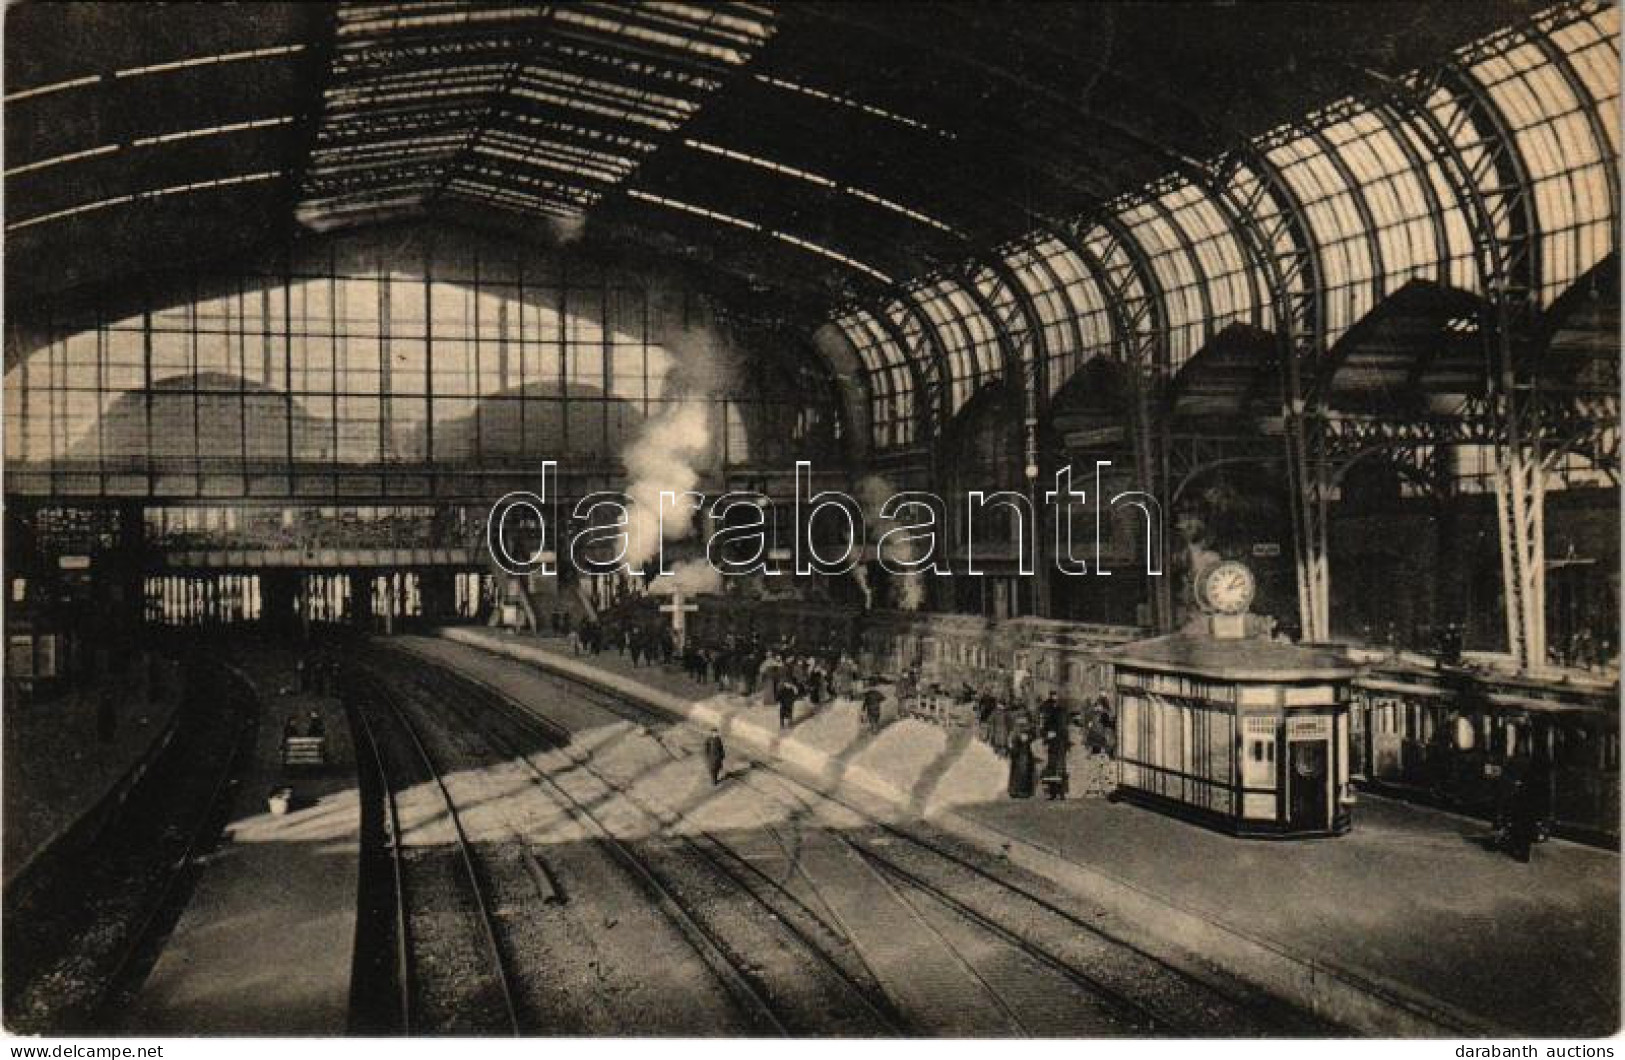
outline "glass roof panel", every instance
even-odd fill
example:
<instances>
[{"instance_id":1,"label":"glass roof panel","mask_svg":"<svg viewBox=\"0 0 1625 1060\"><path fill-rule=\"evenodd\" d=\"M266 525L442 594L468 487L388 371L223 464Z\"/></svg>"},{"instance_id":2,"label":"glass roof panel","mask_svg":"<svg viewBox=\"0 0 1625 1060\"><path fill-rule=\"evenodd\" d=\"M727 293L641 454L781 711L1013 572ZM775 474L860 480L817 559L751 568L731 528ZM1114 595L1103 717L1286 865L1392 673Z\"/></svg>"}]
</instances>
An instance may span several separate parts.
<instances>
[{"instance_id":1,"label":"glass roof panel","mask_svg":"<svg viewBox=\"0 0 1625 1060\"><path fill-rule=\"evenodd\" d=\"M1614 221L1607 185L1610 175L1604 163L1605 152L1617 152L1617 131L1600 143L1584 108L1588 102L1578 98L1569 79L1538 45L1526 39L1505 45L1499 52L1486 55L1468 69L1514 129L1518 150L1533 184L1533 198L1540 236L1541 296L1548 303L1563 293L1583 273L1591 268L1611 246ZM1551 43L1560 48L1596 48L1601 27L1596 17L1579 21L1562 34L1554 34ZM1616 107L1607 105L1618 97L1618 68L1616 64L1611 85L1604 81L1592 90L1605 94L1600 124L1606 129L1617 130ZM1617 13L1609 9L1609 18L1617 24Z\"/></svg>"}]
</instances>

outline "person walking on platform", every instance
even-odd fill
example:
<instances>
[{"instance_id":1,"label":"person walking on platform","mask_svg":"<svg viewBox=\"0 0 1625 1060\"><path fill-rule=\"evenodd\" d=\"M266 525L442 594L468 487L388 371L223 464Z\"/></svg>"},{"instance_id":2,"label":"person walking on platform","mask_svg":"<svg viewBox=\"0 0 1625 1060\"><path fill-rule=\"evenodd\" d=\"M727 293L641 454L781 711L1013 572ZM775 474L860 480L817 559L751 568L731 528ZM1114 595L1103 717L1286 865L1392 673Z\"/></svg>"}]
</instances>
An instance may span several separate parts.
<instances>
[{"instance_id":1,"label":"person walking on platform","mask_svg":"<svg viewBox=\"0 0 1625 1060\"><path fill-rule=\"evenodd\" d=\"M713 732L705 739L704 750L708 770L713 786L718 784L723 774L726 752L719 729L713 729Z\"/></svg>"},{"instance_id":2,"label":"person walking on platform","mask_svg":"<svg viewBox=\"0 0 1625 1060\"><path fill-rule=\"evenodd\" d=\"M875 682L871 681L863 697L863 723L865 731L872 734L879 731L882 705L884 701L884 695Z\"/></svg>"},{"instance_id":3,"label":"person walking on platform","mask_svg":"<svg viewBox=\"0 0 1625 1060\"><path fill-rule=\"evenodd\" d=\"M1538 749L1531 755L1520 751L1515 760L1519 762L1516 779L1511 795L1510 818L1508 830L1508 850L1521 864L1530 862L1533 845L1540 839L1550 778L1543 753Z\"/></svg>"},{"instance_id":4,"label":"person walking on platform","mask_svg":"<svg viewBox=\"0 0 1625 1060\"><path fill-rule=\"evenodd\" d=\"M1086 746L1090 754L1095 755L1103 754L1110 755L1115 751L1115 733L1110 711L1110 705L1106 696L1102 695L1097 698L1095 710L1086 728L1085 737Z\"/></svg>"},{"instance_id":5,"label":"person walking on platform","mask_svg":"<svg viewBox=\"0 0 1625 1060\"><path fill-rule=\"evenodd\" d=\"M897 690L900 707L905 711L909 709L918 692L918 671L912 667L904 671L897 684Z\"/></svg>"},{"instance_id":6,"label":"person walking on platform","mask_svg":"<svg viewBox=\"0 0 1625 1060\"><path fill-rule=\"evenodd\" d=\"M991 746L992 725L998 704L997 700L992 694L989 686L984 683L975 698L975 711L978 738Z\"/></svg>"},{"instance_id":7,"label":"person walking on platform","mask_svg":"<svg viewBox=\"0 0 1625 1060\"><path fill-rule=\"evenodd\" d=\"M795 702L801 691L793 680L787 678L780 681L776 695L779 708L779 726L781 730L790 727L793 721Z\"/></svg>"},{"instance_id":8,"label":"person walking on platform","mask_svg":"<svg viewBox=\"0 0 1625 1060\"><path fill-rule=\"evenodd\" d=\"M855 667L847 653L841 652L836 660L833 670L832 692L834 696L850 698L854 690Z\"/></svg>"},{"instance_id":9,"label":"person walking on platform","mask_svg":"<svg viewBox=\"0 0 1625 1060\"><path fill-rule=\"evenodd\" d=\"M1008 755L1011 727L1011 712L1008 704L1001 699L996 701L990 716L989 727L989 742L997 756L1004 757Z\"/></svg>"},{"instance_id":10,"label":"person walking on platform","mask_svg":"<svg viewBox=\"0 0 1625 1060\"><path fill-rule=\"evenodd\" d=\"M1055 692L1051 691L1045 698L1039 708L1039 721L1040 731L1044 733L1065 732L1069 725L1068 713L1059 700Z\"/></svg>"},{"instance_id":11,"label":"person walking on platform","mask_svg":"<svg viewBox=\"0 0 1625 1060\"><path fill-rule=\"evenodd\" d=\"M1042 775L1042 780L1046 796L1051 801L1063 799L1067 796L1069 785L1068 754L1070 746L1070 739L1063 722L1062 727L1045 732L1046 748L1046 759Z\"/></svg>"},{"instance_id":12,"label":"person walking on platform","mask_svg":"<svg viewBox=\"0 0 1625 1060\"><path fill-rule=\"evenodd\" d=\"M1014 799L1032 798L1035 788L1035 760L1032 752L1030 731L1024 725L1018 724L1009 751L1009 764L1008 796Z\"/></svg>"},{"instance_id":13,"label":"person walking on platform","mask_svg":"<svg viewBox=\"0 0 1625 1060\"><path fill-rule=\"evenodd\" d=\"M769 650L759 668L759 685L764 705L776 702L778 684L783 674L783 666L776 652Z\"/></svg>"}]
</instances>

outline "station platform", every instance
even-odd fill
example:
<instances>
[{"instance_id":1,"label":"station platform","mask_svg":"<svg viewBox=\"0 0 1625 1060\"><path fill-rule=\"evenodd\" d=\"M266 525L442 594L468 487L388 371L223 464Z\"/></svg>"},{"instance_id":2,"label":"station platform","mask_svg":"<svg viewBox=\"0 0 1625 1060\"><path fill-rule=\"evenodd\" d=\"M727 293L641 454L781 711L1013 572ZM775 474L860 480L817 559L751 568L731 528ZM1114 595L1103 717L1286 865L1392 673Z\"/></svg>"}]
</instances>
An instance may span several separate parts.
<instances>
[{"instance_id":1,"label":"station platform","mask_svg":"<svg viewBox=\"0 0 1625 1060\"><path fill-rule=\"evenodd\" d=\"M1050 878L1120 919L1257 986L1275 991L1359 1032L1380 1034L1605 1036L1619 1024L1619 857L1613 852L1555 839L1538 847L1530 865L1487 849L1483 822L1377 797L1361 797L1351 834L1331 839L1276 841L1232 837L1131 805L1095 798L1009 800L979 741L912 721L885 726L877 737L858 732L856 704L839 701L815 711L801 703L795 727L779 732L775 708L694 682L674 668L636 667L618 653L572 656L561 639L452 627L441 644L419 649L446 663L478 668L481 650L584 679L724 732L730 746L788 766L855 805L878 798Z\"/></svg>"},{"instance_id":2,"label":"station platform","mask_svg":"<svg viewBox=\"0 0 1625 1060\"><path fill-rule=\"evenodd\" d=\"M341 1035L347 1033L357 904L360 843L360 801L350 730L337 697L294 691L296 657L291 651L257 647L233 652L229 660L258 692L260 719L253 758L235 792L222 843L204 860L191 898L120 1027L125 1033L157 1035ZM326 765L284 767L281 760L282 722L290 715L300 719L300 732L313 709L322 717L328 747ZM268 792L280 785L293 785L296 797L288 814L277 816L268 811Z\"/></svg>"},{"instance_id":3,"label":"station platform","mask_svg":"<svg viewBox=\"0 0 1625 1060\"><path fill-rule=\"evenodd\" d=\"M90 814L100 811L135 779L136 774L160 753L170 736L184 690L182 672L175 663L155 656L157 696L149 697L149 673L143 656L136 654L125 672L109 674L45 701L19 700L5 704L3 767L4 775L3 881L8 887L41 853L62 840ZM110 731L99 724L98 709L104 693L112 696L113 713Z\"/></svg>"}]
</instances>

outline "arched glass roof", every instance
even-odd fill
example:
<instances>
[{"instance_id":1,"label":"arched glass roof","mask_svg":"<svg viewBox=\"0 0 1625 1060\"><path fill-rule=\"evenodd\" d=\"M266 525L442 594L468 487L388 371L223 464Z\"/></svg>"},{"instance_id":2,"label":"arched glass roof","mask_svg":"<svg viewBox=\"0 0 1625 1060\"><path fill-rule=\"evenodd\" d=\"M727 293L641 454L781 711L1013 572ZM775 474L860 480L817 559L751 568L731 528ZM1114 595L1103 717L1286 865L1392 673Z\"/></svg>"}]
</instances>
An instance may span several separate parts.
<instances>
[{"instance_id":1,"label":"arched glass roof","mask_svg":"<svg viewBox=\"0 0 1625 1060\"><path fill-rule=\"evenodd\" d=\"M890 334L869 311L858 309L834 321L857 351L869 387L871 428L875 444L884 447L905 445L914 442L915 406L916 397L912 373L905 355Z\"/></svg>"},{"instance_id":2,"label":"arched glass roof","mask_svg":"<svg viewBox=\"0 0 1625 1060\"><path fill-rule=\"evenodd\" d=\"M1091 357L1146 337L1150 312L1119 312L1115 327L1136 329L1133 336L1115 334L1111 300L1137 304L1154 299L1164 370L1176 369L1232 322L1270 327L1269 289L1235 227L1240 202L1264 242L1288 238L1283 210L1294 211L1318 266L1319 334L1328 349L1388 295L1415 278L1478 294L1482 286L1469 222L1450 179L1421 129L1373 96L1346 98L1252 141L1260 160L1222 168L1222 199L1213 183L1180 171L1105 206L1110 224L1083 222L1075 241L1093 261L1086 261L1064 241L1041 230L1008 245L1001 255L1037 314L1052 394ZM1550 305L1617 246L1619 127L1619 10L1597 0L1553 6L1525 22L1458 49L1449 65L1456 80L1441 78L1425 102L1472 171L1490 172L1497 161L1459 93L1470 93L1511 137L1516 168L1526 176L1532 201L1539 305ZM945 274L916 287L916 295L951 366L949 413L1000 369L998 340L983 314ZM1287 197L1261 189L1259 165L1272 169ZM1025 322L997 311L998 323L1026 328ZM1498 217L1502 238L1514 235L1504 210Z\"/></svg>"}]
</instances>

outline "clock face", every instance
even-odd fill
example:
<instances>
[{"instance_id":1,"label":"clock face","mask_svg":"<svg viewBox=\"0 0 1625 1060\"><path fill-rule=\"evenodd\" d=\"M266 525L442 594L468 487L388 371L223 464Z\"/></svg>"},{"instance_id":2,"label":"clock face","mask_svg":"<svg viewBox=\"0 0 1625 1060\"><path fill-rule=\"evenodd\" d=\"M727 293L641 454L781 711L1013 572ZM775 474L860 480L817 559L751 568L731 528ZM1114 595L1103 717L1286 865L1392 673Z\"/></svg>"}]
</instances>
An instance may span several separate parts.
<instances>
[{"instance_id":1,"label":"clock face","mask_svg":"<svg viewBox=\"0 0 1625 1060\"><path fill-rule=\"evenodd\" d=\"M1218 563L1205 572L1201 581L1202 596L1210 608L1223 614L1239 614L1245 612L1254 598L1256 590L1256 580L1250 569L1242 563L1232 560Z\"/></svg>"}]
</instances>

